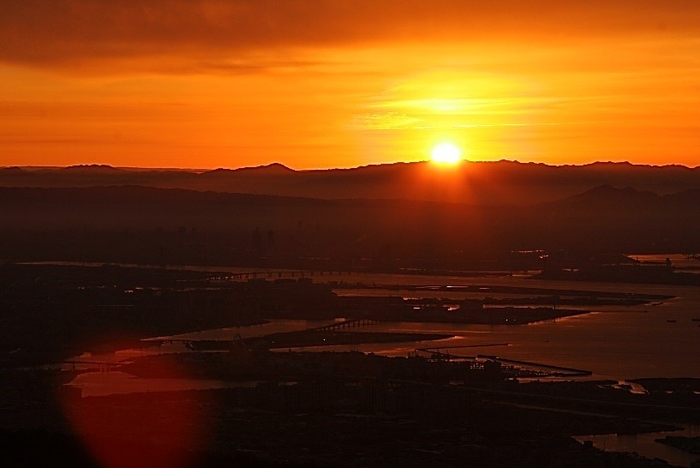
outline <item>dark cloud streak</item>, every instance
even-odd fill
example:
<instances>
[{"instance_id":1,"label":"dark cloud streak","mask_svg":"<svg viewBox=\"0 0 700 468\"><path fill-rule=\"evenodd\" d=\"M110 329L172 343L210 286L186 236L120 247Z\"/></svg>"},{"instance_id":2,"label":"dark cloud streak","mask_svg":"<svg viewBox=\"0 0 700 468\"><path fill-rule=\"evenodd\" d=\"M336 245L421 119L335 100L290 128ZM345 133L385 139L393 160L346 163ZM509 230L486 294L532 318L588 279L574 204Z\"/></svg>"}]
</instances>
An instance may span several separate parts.
<instances>
[{"instance_id":1,"label":"dark cloud streak","mask_svg":"<svg viewBox=\"0 0 700 468\"><path fill-rule=\"evenodd\" d=\"M289 48L415 41L521 40L525 41L577 39L588 37L646 34L700 37L700 2L685 0L645 0L625 1L593 0L575 3L558 0L504 0L496 2L468 0L130 0L4 0L0 24L0 61L35 66L59 66L95 60L127 59L137 57L175 57L197 63Z\"/></svg>"}]
</instances>

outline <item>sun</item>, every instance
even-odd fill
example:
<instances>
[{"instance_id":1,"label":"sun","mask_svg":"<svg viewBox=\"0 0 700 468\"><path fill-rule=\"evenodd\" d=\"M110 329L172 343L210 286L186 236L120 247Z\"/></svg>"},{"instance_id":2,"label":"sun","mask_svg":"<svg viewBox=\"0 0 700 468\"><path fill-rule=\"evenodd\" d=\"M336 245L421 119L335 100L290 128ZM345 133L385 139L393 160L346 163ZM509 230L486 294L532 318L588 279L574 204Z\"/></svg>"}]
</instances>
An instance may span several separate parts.
<instances>
[{"instance_id":1,"label":"sun","mask_svg":"<svg viewBox=\"0 0 700 468\"><path fill-rule=\"evenodd\" d=\"M438 164L453 165L458 163L461 159L461 151L454 143L441 143L433 148L431 154L431 158L433 162Z\"/></svg>"}]
</instances>

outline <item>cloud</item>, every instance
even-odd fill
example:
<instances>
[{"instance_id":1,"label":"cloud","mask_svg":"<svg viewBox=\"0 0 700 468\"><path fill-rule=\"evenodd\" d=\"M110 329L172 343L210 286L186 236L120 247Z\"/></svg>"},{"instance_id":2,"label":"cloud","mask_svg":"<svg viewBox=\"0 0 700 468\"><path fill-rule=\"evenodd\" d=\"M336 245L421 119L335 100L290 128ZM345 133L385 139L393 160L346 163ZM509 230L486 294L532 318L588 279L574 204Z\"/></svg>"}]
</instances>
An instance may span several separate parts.
<instances>
[{"instance_id":1,"label":"cloud","mask_svg":"<svg viewBox=\"0 0 700 468\"><path fill-rule=\"evenodd\" d=\"M519 41L563 40L616 35L663 35L677 37L700 37L700 2L685 0L632 0L626 1L592 0L574 3L557 0L504 0L496 2L468 0L95 0L4 0L0 24L0 62L45 67L70 67L93 63L118 63L120 67L142 68L145 60L152 60L150 67L157 68L204 64L234 64L236 72L258 66L254 62L262 55L305 48L371 45L381 43L416 43L428 41Z\"/></svg>"},{"instance_id":2,"label":"cloud","mask_svg":"<svg viewBox=\"0 0 700 468\"><path fill-rule=\"evenodd\" d=\"M417 117L395 112L386 112L382 113L375 113L368 115L360 116L356 117L351 128L361 130L390 130L410 128L414 128L422 124L423 120Z\"/></svg>"}]
</instances>

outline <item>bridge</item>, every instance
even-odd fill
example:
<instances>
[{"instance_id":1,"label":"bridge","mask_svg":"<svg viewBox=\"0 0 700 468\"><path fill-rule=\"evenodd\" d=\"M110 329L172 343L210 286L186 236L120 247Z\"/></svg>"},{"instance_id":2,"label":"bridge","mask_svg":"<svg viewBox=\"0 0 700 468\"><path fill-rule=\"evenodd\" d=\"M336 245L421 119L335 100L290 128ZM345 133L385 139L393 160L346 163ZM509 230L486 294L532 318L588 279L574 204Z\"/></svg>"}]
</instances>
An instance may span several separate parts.
<instances>
[{"instance_id":1,"label":"bridge","mask_svg":"<svg viewBox=\"0 0 700 468\"><path fill-rule=\"evenodd\" d=\"M372 325L379 323L379 321L377 320L365 318L359 318L357 319L350 319L338 322L333 323L328 325L316 328L310 329L307 331L319 331L317 332L336 331L347 330Z\"/></svg>"},{"instance_id":2,"label":"bridge","mask_svg":"<svg viewBox=\"0 0 700 468\"><path fill-rule=\"evenodd\" d=\"M99 372L109 372L129 362L129 360L117 361L100 361L82 360L72 359L64 361L60 362L63 364L71 365L74 372L76 369L77 365L93 366L97 368Z\"/></svg>"},{"instance_id":3,"label":"bridge","mask_svg":"<svg viewBox=\"0 0 700 468\"><path fill-rule=\"evenodd\" d=\"M221 274L208 277L209 281L237 281L249 279L262 279L266 278L270 279L295 278L304 278L316 276L328 276L350 274L351 272L347 270L321 269L310 269L306 270L267 270L240 272L228 272Z\"/></svg>"}]
</instances>

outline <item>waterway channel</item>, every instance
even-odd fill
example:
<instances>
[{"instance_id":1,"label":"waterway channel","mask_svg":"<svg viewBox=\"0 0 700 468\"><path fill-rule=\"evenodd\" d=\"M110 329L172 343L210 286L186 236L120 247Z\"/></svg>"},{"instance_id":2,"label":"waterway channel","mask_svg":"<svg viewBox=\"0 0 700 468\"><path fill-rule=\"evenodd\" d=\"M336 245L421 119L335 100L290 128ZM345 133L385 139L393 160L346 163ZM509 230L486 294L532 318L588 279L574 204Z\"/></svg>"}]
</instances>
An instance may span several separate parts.
<instances>
[{"instance_id":1,"label":"waterway channel","mask_svg":"<svg viewBox=\"0 0 700 468\"><path fill-rule=\"evenodd\" d=\"M478 325L402 322L380 323L363 327L361 331L391 332L448 333L452 338L437 341L329 346L297 349L313 351L332 351L355 350L393 356L405 355L415 352L417 348L466 347L454 354L472 355L487 354L512 359L592 371L592 379L608 379L618 381L649 377L685 377L700 378L700 321L700 288L687 286L673 286L539 281L517 276L487 277L459 277L367 274L313 275L316 282L341 281L347 284L337 290L337 294L417 297L418 292L396 290L396 285L426 285L422 297L439 297L458 301L467 297L476 298L496 295L489 291L489 286L510 286L673 295L673 300L639 306L597 306L588 314L525 325ZM139 379L118 373L90 372L80 376L70 384L82 388L84 395L109 392L152 391L163 389L210 388L228 385L222 382L174 382L161 379ZM603 449L636 452L649 458L659 457L679 466L687 466L698 457L653 441L665 435L658 433L633 436L603 435L580 437ZM325 325L328 321L274 320L265 325L201 331L170 337L174 339L203 340L232 340L237 336L246 337L278 332L300 330ZM187 351L182 343L176 342L157 347L121 351L109 356L81 356L82 361L120 360L139 355ZM448 285L479 285L483 288L475 295L436 289ZM700 434L697 425L686 429L689 436ZM355 288L346 286L353 283L359 285ZM373 285L369 290L361 285ZM392 285L383 289L380 285Z\"/></svg>"},{"instance_id":2,"label":"waterway channel","mask_svg":"<svg viewBox=\"0 0 700 468\"><path fill-rule=\"evenodd\" d=\"M696 437L700 436L700 425L689 425L680 431L647 433L630 435L614 434L578 436L574 438L580 442L591 441L595 447L602 450L620 452L637 453L651 459L658 458L666 461L671 465L687 467L694 461L700 459L700 455L695 455L667 445L655 442L656 439L661 439L667 436L675 436Z\"/></svg>"}]
</instances>

